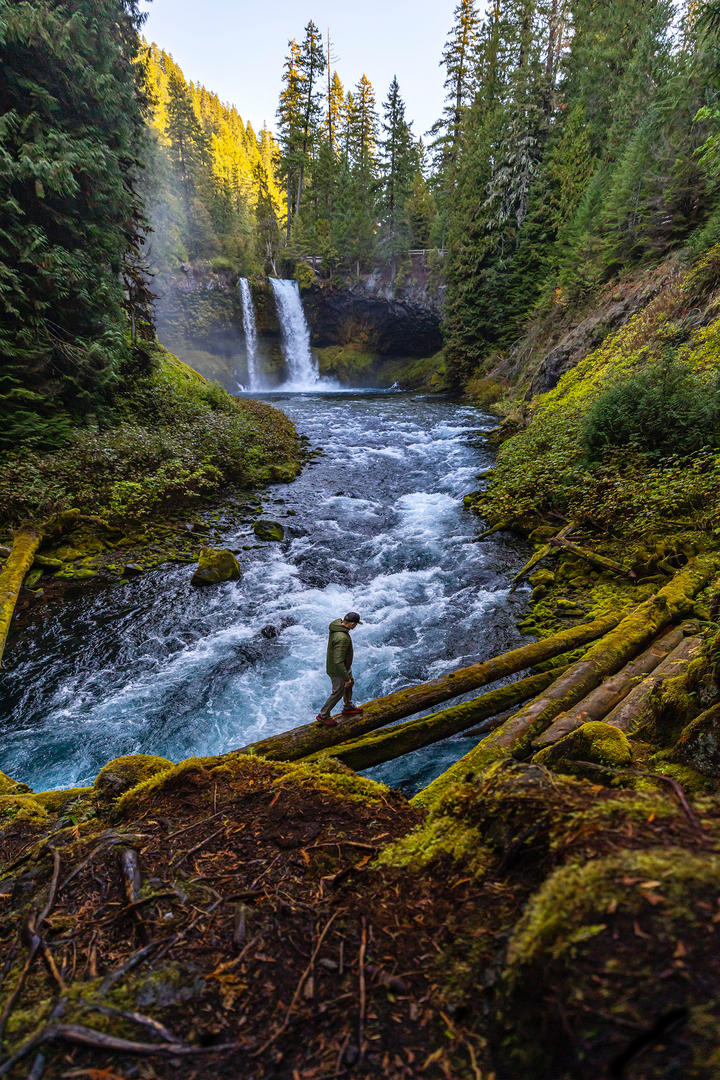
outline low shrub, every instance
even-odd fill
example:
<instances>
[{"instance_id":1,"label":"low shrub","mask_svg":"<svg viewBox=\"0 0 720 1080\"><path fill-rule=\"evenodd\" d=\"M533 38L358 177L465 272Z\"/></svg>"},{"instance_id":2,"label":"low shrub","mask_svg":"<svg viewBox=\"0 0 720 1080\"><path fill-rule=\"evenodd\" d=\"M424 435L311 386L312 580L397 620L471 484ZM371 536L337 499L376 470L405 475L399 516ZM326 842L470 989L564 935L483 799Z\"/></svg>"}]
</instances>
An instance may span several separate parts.
<instances>
[{"instance_id":1,"label":"low shrub","mask_svg":"<svg viewBox=\"0 0 720 1080\"><path fill-rule=\"evenodd\" d=\"M707 379L695 373L684 363L664 359L661 363L648 365L629 377L608 386L591 405L581 424L581 437L588 460L597 461L609 449L630 448L655 458L677 455L690 455L706 447L720 446L720 372Z\"/></svg>"}]
</instances>

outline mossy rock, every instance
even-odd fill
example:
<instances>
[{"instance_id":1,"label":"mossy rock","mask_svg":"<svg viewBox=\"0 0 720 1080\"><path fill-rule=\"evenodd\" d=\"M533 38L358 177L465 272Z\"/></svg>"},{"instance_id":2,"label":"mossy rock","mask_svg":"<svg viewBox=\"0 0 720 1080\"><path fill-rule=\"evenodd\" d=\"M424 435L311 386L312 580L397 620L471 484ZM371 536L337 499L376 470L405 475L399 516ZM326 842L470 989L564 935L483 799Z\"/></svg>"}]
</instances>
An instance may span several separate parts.
<instances>
[{"instance_id":1,"label":"mossy rock","mask_svg":"<svg viewBox=\"0 0 720 1080\"><path fill-rule=\"evenodd\" d=\"M253 530L258 539L265 541L273 541L278 542L284 540L284 527L278 522L265 519L260 519L253 525Z\"/></svg>"},{"instance_id":2,"label":"mossy rock","mask_svg":"<svg viewBox=\"0 0 720 1080\"><path fill-rule=\"evenodd\" d=\"M586 761L615 768L624 768L632 765L632 750L627 736L617 728L601 721L590 721L569 733L555 743L539 751L532 759L533 763L562 772L573 774L582 772L582 765L577 766L573 763Z\"/></svg>"},{"instance_id":3,"label":"mossy rock","mask_svg":"<svg viewBox=\"0 0 720 1080\"><path fill-rule=\"evenodd\" d=\"M34 560L34 565L35 565L49 571L57 571L62 569L63 563L59 558L55 558L42 554L36 554Z\"/></svg>"},{"instance_id":4,"label":"mossy rock","mask_svg":"<svg viewBox=\"0 0 720 1080\"><path fill-rule=\"evenodd\" d=\"M547 569L541 569L530 575L528 579L533 586L551 586L555 581L555 573Z\"/></svg>"},{"instance_id":5,"label":"mossy rock","mask_svg":"<svg viewBox=\"0 0 720 1080\"><path fill-rule=\"evenodd\" d=\"M193 575L191 584L199 586L213 584L230 580L239 580L242 575L238 562L233 553L227 549L218 549L206 548L201 552L197 569Z\"/></svg>"},{"instance_id":6,"label":"mossy rock","mask_svg":"<svg viewBox=\"0 0 720 1080\"><path fill-rule=\"evenodd\" d=\"M22 822L30 824L44 823L49 816L47 811L35 797L28 795L13 796L9 795L0 795L0 826L9 822L18 823Z\"/></svg>"},{"instance_id":7,"label":"mossy rock","mask_svg":"<svg viewBox=\"0 0 720 1080\"><path fill-rule=\"evenodd\" d=\"M494 1034L498 1074L520 1080L556 1080L561 1076L585 1076L590 1061L593 1076L612 1075L611 1065L629 1046L626 1026L649 1032L659 1017L676 1010L683 1015L696 1007L719 1002L717 968L705 964L715 934L709 929L709 912L715 910L720 860L716 854L691 852L684 847L652 847L569 863L552 872L531 898L510 937L505 968L497 999L498 1028ZM658 1037L658 1057L653 1061L644 1058L643 1077L667 1077L667 1045ZM717 1072L679 1068L673 1075L711 1079ZM687 976L702 968L702 983Z\"/></svg>"},{"instance_id":8,"label":"mossy rock","mask_svg":"<svg viewBox=\"0 0 720 1080\"><path fill-rule=\"evenodd\" d=\"M5 796L25 794L33 794L32 788L25 784L15 780L0 771L0 796Z\"/></svg>"},{"instance_id":9,"label":"mossy rock","mask_svg":"<svg viewBox=\"0 0 720 1080\"><path fill-rule=\"evenodd\" d=\"M111 802L140 783L155 775L174 768L173 763L168 759L156 755L134 754L116 758L105 765L96 778L94 788L100 802Z\"/></svg>"},{"instance_id":10,"label":"mossy rock","mask_svg":"<svg viewBox=\"0 0 720 1080\"><path fill-rule=\"evenodd\" d=\"M702 713L685 728L676 743L666 755L667 761L686 765L709 777L720 778L720 704L716 704Z\"/></svg>"}]
</instances>

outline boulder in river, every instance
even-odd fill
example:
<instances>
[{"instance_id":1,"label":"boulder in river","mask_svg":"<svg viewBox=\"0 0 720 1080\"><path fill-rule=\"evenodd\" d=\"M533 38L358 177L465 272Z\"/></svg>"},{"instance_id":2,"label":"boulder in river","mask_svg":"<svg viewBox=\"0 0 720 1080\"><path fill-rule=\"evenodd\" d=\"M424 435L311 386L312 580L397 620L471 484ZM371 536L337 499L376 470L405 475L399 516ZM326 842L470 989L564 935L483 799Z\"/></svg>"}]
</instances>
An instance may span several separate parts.
<instances>
[{"instance_id":1,"label":"boulder in river","mask_svg":"<svg viewBox=\"0 0 720 1080\"><path fill-rule=\"evenodd\" d=\"M241 578L242 574L237 560L231 551L227 549L218 549L206 548L201 552L199 560L198 567L192 577L192 585L208 585L230 580L237 580Z\"/></svg>"},{"instance_id":2,"label":"boulder in river","mask_svg":"<svg viewBox=\"0 0 720 1080\"><path fill-rule=\"evenodd\" d=\"M284 527L278 522L265 519L260 519L254 523L253 529L255 534L260 540L267 541L282 541L284 538Z\"/></svg>"}]
</instances>

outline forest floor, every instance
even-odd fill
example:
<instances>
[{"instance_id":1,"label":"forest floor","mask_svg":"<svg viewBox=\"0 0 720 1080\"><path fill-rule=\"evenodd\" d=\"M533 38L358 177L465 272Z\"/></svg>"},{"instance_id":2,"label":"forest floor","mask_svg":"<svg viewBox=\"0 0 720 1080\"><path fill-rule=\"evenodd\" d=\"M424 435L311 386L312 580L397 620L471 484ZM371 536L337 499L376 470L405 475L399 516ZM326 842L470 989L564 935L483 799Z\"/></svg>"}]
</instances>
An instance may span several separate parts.
<instances>
[{"instance_id":1,"label":"forest floor","mask_svg":"<svg viewBox=\"0 0 720 1080\"><path fill-rule=\"evenodd\" d=\"M596 1076L683 1080L711 1077L720 992L718 877L720 866L720 801L706 797L693 802L697 821L661 790L615 790L513 763L459 785L441 807L427 815L400 796L333 763L282 765L236 754L172 766L118 795L134 779L121 758L89 790L67 793L19 794L1 800L16 813L3 829L1 968L7 1039L2 1075L95 1080L221 1077L304 1079L334 1077L548 1078Z\"/></svg>"}]
</instances>

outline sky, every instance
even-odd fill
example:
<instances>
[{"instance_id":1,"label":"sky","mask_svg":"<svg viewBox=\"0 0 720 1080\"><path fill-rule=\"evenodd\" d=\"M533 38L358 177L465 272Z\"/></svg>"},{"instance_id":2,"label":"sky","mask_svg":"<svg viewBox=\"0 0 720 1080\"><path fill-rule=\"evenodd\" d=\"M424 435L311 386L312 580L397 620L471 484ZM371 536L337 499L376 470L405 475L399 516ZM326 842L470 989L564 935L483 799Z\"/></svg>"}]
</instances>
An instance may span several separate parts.
<instances>
[{"instance_id":1,"label":"sky","mask_svg":"<svg viewBox=\"0 0 720 1080\"><path fill-rule=\"evenodd\" d=\"M378 108L386 96L391 79L396 74L416 138L424 135L442 111L444 74L438 63L452 20L457 0L310 0L300 5L294 0L153 0L152 4L142 0L142 10L148 13L143 35L171 54L189 81L201 82L225 102L236 105L243 119L257 130L266 122L273 129L288 39L302 39L305 25L311 18L324 34L330 29L336 68L346 89L352 88L364 72L375 87Z\"/></svg>"}]
</instances>

